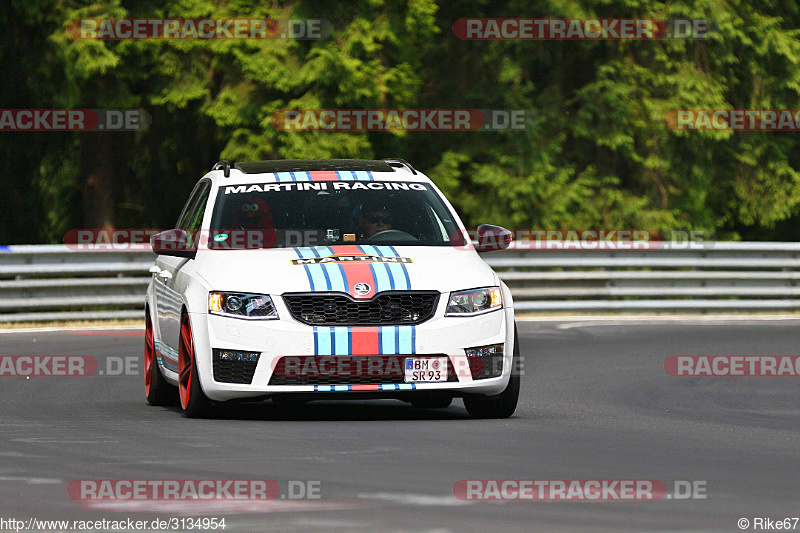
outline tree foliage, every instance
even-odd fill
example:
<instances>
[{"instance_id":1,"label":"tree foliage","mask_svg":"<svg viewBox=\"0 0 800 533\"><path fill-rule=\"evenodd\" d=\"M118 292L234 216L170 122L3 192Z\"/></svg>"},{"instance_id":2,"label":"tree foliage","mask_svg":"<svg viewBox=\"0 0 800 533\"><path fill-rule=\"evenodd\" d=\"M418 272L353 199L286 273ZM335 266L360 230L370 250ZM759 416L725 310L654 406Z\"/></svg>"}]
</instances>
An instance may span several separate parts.
<instances>
[{"instance_id":1,"label":"tree foliage","mask_svg":"<svg viewBox=\"0 0 800 533\"><path fill-rule=\"evenodd\" d=\"M795 223L800 212L800 165L797 132L674 132L663 123L667 110L699 108L794 109L800 90L800 7L788 0L555 1L415 0L292 1L222 0L9 0L1 19L0 63L5 67L0 93L4 108L143 108L153 116L151 128L138 133L0 133L0 181L4 191L0 222L0 243L59 242L68 229L96 225L123 227L170 227L192 185L218 159L244 160L314 157L402 157L428 173L452 200L469 226L490 222L517 228L701 228L729 238L800 239ZM714 20L718 30L705 40L615 41L468 41L455 38L451 25L461 17L701 18ZM301 132L276 129L270 120L276 110L297 108L525 109L536 117L523 132ZM327 18L334 32L324 40L115 41L72 39L66 25L75 18L178 17Z\"/></svg>"}]
</instances>

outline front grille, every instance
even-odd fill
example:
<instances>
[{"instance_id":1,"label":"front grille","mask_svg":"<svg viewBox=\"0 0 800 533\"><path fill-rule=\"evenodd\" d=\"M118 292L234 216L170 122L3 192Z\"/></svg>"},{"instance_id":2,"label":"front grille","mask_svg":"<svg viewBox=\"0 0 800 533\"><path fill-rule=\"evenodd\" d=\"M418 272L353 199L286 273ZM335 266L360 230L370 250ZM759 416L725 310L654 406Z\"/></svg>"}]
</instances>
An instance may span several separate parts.
<instances>
[{"instance_id":1,"label":"front grille","mask_svg":"<svg viewBox=\"0 0 800 533\"><path fill-rule=\"evenodd\" d=\"M224 383L251 384L260 354L252 352L238 352L226 350L213 349L212 365L214 381Z\"/></svg>"},{"instance_id":2,"label":"front grille","mask_svg":"<svg viewBox=\"0 0 800 533\"><path fill-rule=\"evenodd\" d=\"M372 384L405 384L403 366L406 357L412 357L408 355L374 356L291 356L291 362L289 357L283 357L275 364L275 369L269 382L269 386ZM345 358L354 363L346 365L347 375L338 371L329 374L328 369L339 368L339 365L323 364L324 359L331 360ZM452 363L448 357L448 377L447 382L459 382ZM376 371L376 365L371 365L369 360L379 358L382 362L381 371ZM443 355L428 355L424 356L414 355L413 357L440 357ZM323 369L326 373L319 371Z\"/></svg>"},{"instance_id":3,"label":"front grille","mask_svg":"<svg viewBox=\"0 0 800 533\"><path fill-rule=\"evenodd\" d=\"M318 293L284 294L283 297L289 311L296 320L311 325L349 325L358 326L381 325L410 325L422 323L432 317L438 302L439 292L391 291L381 293L368 300L359 300L342 293Z\"/></svg>"}]
</instances>

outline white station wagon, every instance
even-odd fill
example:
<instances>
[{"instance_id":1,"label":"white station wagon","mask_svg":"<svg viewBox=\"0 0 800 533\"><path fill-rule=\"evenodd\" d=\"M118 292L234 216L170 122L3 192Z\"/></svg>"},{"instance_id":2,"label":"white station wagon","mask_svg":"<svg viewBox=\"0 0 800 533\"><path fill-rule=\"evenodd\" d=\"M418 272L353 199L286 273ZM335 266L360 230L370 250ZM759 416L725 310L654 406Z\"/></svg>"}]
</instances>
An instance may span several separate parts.
<instances>
[{"instance_id":1,"label":"white station wagon","mask_svg":"<svg viewBox=\"0 0 800 533\"><path fill-rule=\"evenodd\" d=\"M277 160L218 164L196 184L174 228L152 236L151 245L158 257L146 295L145 391L149 404L164 405L173 402L177 386L181 407L189 417L208 415L212 403L240 400L261 401L268 398L285 410L308 400L397 398L420 408L445 408L458 396L472 416L482 418L508 417L515 411L519 390L519 353L511 292L476 252L507 248L512 233L497 226L481 225L471 238L448 201L430 179L403 160Z\"/></svg>"}]
</instances>

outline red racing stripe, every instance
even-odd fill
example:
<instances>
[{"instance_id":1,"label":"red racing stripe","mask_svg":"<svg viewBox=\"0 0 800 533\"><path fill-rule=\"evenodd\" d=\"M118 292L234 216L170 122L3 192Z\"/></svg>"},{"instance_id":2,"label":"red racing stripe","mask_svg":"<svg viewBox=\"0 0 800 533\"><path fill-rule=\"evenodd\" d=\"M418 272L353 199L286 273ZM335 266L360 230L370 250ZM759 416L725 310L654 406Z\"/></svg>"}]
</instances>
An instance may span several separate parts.
<instances>
[{"instance_id":1,"label":"red racing stripe","mask_svg":"<svg viewBox=\"0 0 800 533\"><path fill-rule=\"evenodd\" d=\"M309 174L312 181L337 181L338 179L337 175L335 171L310 171Z\"/></svg>"},{"instance_id":2,"label":"red racing stripe","mask_svg":"<svg viewBox=\"0 0 800 533\"><path fill-rule=\"evenodd\" d=\"M375 289L376 283L369 263L359 262L340 262L345 274L348 286L347 291L352 297L362 299L372 298L375 294ZM366 255L355 245L340 245L330 247L333 251L334 255ZM363 295L355 293L354 286L359 283L366 283L370 288L369 292Z\"/></svg>"},{"instance_id":3,"label":"red racing stripe","mask_svg":"<svg viewBox=\"0 0 800 533\"><path fill-rule=\"evenodd\" d=\"M353 327L351 331L352 349L352 355L374 355L379 354L379 327Z\"/></svg>"},{"instance_id":4,"label":"red racing stripe","mask_svg":"<svg viewBox=\"0 0 800 533\"><path fill-rule=\"evenodd\" d=\"M355 385L351 385L351 390L354 391L373 391L380 390L380 385L376 384L372 385L372 384L368 385L360 384L353 384Z\"/></svg>"}]
</instances>

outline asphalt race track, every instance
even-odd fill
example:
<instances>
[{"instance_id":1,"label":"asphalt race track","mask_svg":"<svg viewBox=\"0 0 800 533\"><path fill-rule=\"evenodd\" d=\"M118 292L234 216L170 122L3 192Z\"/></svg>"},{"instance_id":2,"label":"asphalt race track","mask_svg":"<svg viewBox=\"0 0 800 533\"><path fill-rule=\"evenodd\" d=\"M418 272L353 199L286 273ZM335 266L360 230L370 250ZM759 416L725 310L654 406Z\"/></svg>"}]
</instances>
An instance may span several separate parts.
<instances>
[{"instance_id":1,"label":"asphalt race track","mask_svg":"<svg viewBox=\"0 0 800 533\"><path fill-rule=\"evenodd\" d=\"M270 403L221 407L216 420L185 419L176 408L149 407L144 400L141 373L142 331L1 333L0 355L92 355L106 369L104 358L139 358L137 375L76 377L1 377L0 387L0 518L65 520L192 517L225 517L227 531L692 531L736 531L739 518L783 518L800 516L800 405L797 377L671 377L664 371L664 361L670 355L795 355L800 353L800 320L756 320L718 322L686 320L652 322L519 322L525 373L520 404L514 418L496 421L471 420L459 399L448 409L423 411L398 401L310 403L292 417ZM454 497L453 485L461 479L653 479L663 481L671 493L674 480L705 481L706 499L643 501L555 501L465 502ZM273 479L286 491L290 481L319 481L320 499L277 499L267 502L197 501L78 501L67 495L69 481L82 479Z\"/></svg>"}]
</instances>

